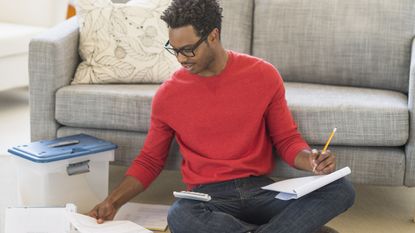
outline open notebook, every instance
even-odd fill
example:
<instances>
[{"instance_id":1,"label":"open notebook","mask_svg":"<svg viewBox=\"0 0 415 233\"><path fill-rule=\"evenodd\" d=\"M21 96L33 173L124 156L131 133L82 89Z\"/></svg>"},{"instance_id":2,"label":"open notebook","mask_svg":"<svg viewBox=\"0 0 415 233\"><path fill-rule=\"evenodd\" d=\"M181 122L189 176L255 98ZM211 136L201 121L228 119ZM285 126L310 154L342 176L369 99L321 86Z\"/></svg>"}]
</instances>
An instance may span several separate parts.
<instances>
[{"instance_id":1,"label":"open notebook","mask_svg":"<svg viewBox=\"0 0 415 233\"><path fill-rule=\"evenodd\" d=\"M269 185L262 187L262 189L280 192L276 196L276 198L283 200L297 199L326 185L347 175L351 173L350 167L345 167L332 173L327 175L308 176L306 177L296 178L279 181Z\"/></svg>"}]
</instances>

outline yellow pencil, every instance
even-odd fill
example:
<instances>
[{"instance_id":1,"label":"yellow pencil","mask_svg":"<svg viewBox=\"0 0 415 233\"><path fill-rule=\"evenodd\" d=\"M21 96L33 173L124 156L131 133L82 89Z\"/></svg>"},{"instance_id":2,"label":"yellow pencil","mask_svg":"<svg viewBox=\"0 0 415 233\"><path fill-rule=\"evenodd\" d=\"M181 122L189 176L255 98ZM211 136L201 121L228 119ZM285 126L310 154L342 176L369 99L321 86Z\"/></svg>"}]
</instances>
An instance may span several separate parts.
<instances>
[{"instance_id":1,"label":"yellow pencil","mask_svg":"<svg viewBox=\"0 0 415 233\"><path fill-rule=\"evenodd\" d=\"M327 149L337 129L338 128L334 128L327 141L322 151L322 153L326 153L325 152ZM318 165L314 165L313 168L313 173L314 173L317 166Z\"/></svg>"},{"instance_id":2,"label":"yellow pencil","mask_svg":"<svg viewBox=\"0 0 415 233\"><path fill-rule=\"evenodd\" d=\"M329 137L329 138L326 143L322 151L323 154L327 149L337 129L338 128L334 128L332 132Z\"/></svg>"}]
</instances>

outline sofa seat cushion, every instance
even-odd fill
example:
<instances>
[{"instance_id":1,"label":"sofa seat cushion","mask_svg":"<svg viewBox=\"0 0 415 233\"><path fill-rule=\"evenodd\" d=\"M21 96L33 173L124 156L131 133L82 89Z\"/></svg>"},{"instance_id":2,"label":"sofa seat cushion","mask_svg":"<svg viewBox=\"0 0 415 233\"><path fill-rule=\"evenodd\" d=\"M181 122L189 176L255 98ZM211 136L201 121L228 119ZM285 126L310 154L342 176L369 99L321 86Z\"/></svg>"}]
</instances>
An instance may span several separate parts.
<instances>
[{"instance_id":1,"label":"sofa seat cushion","mask_svg":"<svg viewBox=\"0 0 415 233\"><path fill-rule=\"evenodd\" d=\"M402 185L404 184L405 165L405 153L402 148L386 147L366 147L332 146L331 149L336 155L336 166L338 169L349 166L353 172L345 178L350 180L355 184L389 185L393 186ZM302 176L308 176L313 175L312 173L299 170L291 167L277 156L276 167L271 176L288 178Z\"/></svg>"},{"instance_id":2,"label":"sofa seat cushion","mask_svg":"<svg viewBox=\"0 0 415 233\"><path fill-rule=\"evenodd\" d=\"M115 161L111 163L114 164L129 166L139 153L144 144L147 134L145 133L127 131L117 130L108 130L98 129L80 128L64 127L60 127L57 131L57 136L60 137L83 133L97 137L105 140L110 141L117 145L118 147L115 151ZM182 159L177 142L174 139L171 144L168 157L165 164L164 168L172 170L179 169L181 166Z\"/></svg>"},{"instance_id":3,"label":"sofa seat cushion","mask_svg":"<svg viewBox=\"0 0 415 233\"><path fill-rule=\"evenodd\" d=\"M19 54L26 53L28 52L29 44L31 38L37 34L45 30L45 28L24 25L5 23L0 23L0 57L2 57Z\"/></svg>"},{"instance_id":4,"label":"sofa seat cushion","mask_svg":"<svg viewBox=\"0 0 415 233\"><path fill-rule=\"evenodd\" d=\"M286 93L287 101L300 130L304 137L310 144L323 145L334 127L337 127L337 131L332 141L332 145L375 146L403 146L408 139L409 129L409 117L407 96L399 92L364 88L346 87L327 85L286 82Z\"/></svg>"},{"instance_id":5,"label":"sofa seat cushion","mask_svg":"<svg viewBox=\"0 0 415 233\"><path fill-rule=\"evenodd\" d=\"M405 144L408 138L409 126L409 115L407 105L407 97L403 94L392 91L313 84L294 83L286 82L288 104L303 136L310 144L323 145L334 127L338 128L331 145L378 146L401 146ZM76 85L63 87L56 93L56 120L63 125L75 127L110 129L147 132L149 127L152 98L160 85Z\"/></svg>"},{"instance_id":6,"label":"sofa seat cushion","mask_svg":"<svg viewBox=\"0 0 415 233\"><path fill-rule=\"evenodd\" d=\"M403 179L405 171L405 154L402 148L378 147L352 147L334 146L330 147L336 154L337 169L347 166L351 167L352 173L346 178L357 184L395 185L403 185ZM145 133L114 130L93 129L83 128L62 127L57 130L57 137L67 136L81 133L85 133L106 140L110 141L118 145L118 149L115 152L115 164L130 166L131 162L139 153L144 144L146 136ZM292 168L277 156L275 169L272 174L273 177L287 178L312 175L311 173ZM173 139L164 169L179 169L181 165L182 159L177 142ZM377 167L372 165L377 163Z\"/></svg>"},{"instance_id":7,"label":"sofa seat cushion","mask_svg":"<svg viewBox=\"0 0 415 233\"><path fill-rule=\"evenodd\" d=\"M80 127L125 130L143 132L147 132L149 128L151 105L152 98L156 92L159 85L155 84L141 85L133 85L122 84L118 85L78 85L66 86L58 90L56 94L56 108L55 117L58 122L64 125L75 127Z\"/></svg>"}]
</instances>

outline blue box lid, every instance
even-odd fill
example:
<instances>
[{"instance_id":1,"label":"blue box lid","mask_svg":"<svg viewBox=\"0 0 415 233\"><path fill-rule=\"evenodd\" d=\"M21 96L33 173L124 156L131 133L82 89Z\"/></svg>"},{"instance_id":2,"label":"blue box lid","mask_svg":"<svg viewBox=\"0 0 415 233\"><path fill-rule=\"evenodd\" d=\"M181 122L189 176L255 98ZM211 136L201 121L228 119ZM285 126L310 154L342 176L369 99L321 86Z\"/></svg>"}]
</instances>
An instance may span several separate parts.
<instances>
[{"instance_id":1,"label":"blue box lid","mask_svg":"<svg viewBox=\"0 0 415 233\"><path fill-rule=\"evenodd\" d=\"M83 134L78 134L76 135L68 136L59 138L52 140L44 140L35 142L28 144L16 146L8 150L8 152L14 155L39 163L44 163L56 161L102 152L116 149L118 146L108 141L102 140L89 135Z\"/></svg>"}]
</instances>

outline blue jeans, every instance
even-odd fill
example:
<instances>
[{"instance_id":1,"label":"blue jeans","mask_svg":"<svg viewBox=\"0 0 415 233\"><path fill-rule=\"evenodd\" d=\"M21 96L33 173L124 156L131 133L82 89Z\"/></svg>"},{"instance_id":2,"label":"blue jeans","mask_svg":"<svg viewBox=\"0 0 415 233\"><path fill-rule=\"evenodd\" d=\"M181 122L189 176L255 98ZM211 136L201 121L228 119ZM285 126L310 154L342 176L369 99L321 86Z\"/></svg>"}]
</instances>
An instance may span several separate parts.
<instances>
[{"instance_id":1,"label":"blue jeans","mask_svg":"<svg viewBox=\"0 0 415 233\"><path fill-rule=\"evenodd\" d=\"M336 181L298 199L286 201L276 199L277 192L262 190L261 187L275 182L266 176L250 177L212 184L197 186L193 191L211 194L212 200L208 202L204 202L185 199L178 199L169 210L168 219L170 230L174 233L243 233L251 232L264 233L284 233L314 233L330 220L345 211L354 204L355 192L350 182L343 178Z\"/></svg>"}]
</instances>

